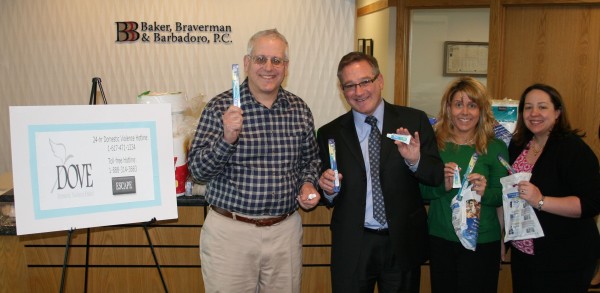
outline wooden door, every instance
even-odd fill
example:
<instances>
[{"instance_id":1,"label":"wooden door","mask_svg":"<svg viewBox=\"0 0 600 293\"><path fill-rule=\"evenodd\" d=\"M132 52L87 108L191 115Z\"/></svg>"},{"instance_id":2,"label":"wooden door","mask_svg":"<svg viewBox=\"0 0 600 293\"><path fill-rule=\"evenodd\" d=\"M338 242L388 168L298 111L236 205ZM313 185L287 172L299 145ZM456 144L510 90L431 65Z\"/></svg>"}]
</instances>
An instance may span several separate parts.
<instances>
[{"instance_id":1,"label":"wooden door","mask_svg":"<svg viewBox=\"0 0 600 293\"><path fill-rule=\"evenodd\" d=\"M518 99L525 88L534 83L546 83L556 88L563 97L572 127L584 130L587 134L585 140L600 158L600 140L597 135L600 122L600 82L599 78L600 66L600 4L594 5L557 5L535 6L510 6L505 8L503 26L500 30L503 34L501 57L502 69L498 76L496 92L498 97L506 97Z\"/></svg>"}]
</instances>

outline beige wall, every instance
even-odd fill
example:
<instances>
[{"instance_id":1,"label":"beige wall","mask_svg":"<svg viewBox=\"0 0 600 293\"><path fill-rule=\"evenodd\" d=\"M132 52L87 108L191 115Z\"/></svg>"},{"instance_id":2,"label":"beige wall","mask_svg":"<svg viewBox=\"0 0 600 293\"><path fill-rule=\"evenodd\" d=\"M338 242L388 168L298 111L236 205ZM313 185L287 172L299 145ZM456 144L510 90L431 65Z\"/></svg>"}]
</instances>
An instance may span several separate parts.
<instances>
[{"instance_id":1,"label":"beige wall","mask_svg":"<svg viewBox=\"0 0 600 293\"><path fill-rule=\"evenodd\" d=\"M390 103L394 103L394 75L395 53L395 32L396 14L395 7L392 7L374 12L357 18L356 27L357 25L355 43L356 45L358 38L369 39L373 39L374 54L373 55L378 61L380 67L380 71L384 77L384 84L383 97ZM357 1L357 7L361 7L374 1Z\"/></svg>"},{"instance_id":2,"label":"beige wall","mask_svg":"<svg viewBox=\"0 0 600 293\"><path fill-rule=\"evenodd\" d=\"M53 0L47 1L24 0L18 1L0 0L0 128L0 173L10 170L13 163L11 159L8 106L88 104L92 77L101 77L108 102L113 104L136 103L135 97L144 91L184 91L188 97L204 96L205 100L231 87L231 63L242 63L248 38L256 31L276 27L286 36L290 44L290 61L288 78L285 87L306 100L313 112L317 126L324 124L347 110L337 87L336 71L339 58L354 48L356 11L354 0L308 1L278 0L234 1L230 0L132 1ZM159 44L150 42L116 43L116 21L132 21L175 25L173 23L232 25L231 44Z\"/></svg>"},{"instance_id":3,"label":"beige wall","mask_svg":"<svg viewBox=\"0 0 600 293\"><path fill-rule=\"evenodd\" d=\"M436 116L439 111L440 99L448 84L457 77L443 76L444 46L444 41L473 42L488 42L489 24L489 8L457 8L455 9L415 9L411 11L410 28L408 94L408 105L426 112L431 116ZM476 77L486 85L487 77Z\"/></svg>"}]
</instances>

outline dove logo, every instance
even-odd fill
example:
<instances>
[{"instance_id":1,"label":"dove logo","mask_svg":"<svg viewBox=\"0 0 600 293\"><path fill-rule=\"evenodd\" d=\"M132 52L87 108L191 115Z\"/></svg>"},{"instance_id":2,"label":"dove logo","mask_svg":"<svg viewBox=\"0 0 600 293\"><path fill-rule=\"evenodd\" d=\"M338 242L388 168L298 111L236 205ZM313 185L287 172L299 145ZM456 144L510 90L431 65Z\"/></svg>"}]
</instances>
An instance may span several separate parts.
<instances>
[{"instance_id":1,"label":"dove logo","mask_svg":"<svg viewBox=\"0 0 600 293\"><path fill-rule=\"evenodd\" d=\"M52 191L56 190L83 188L89 188L93 187L92 168L92 163L86 163L78 164L69 162L74 156L70 154L67 154L67 147L62 143L56 143L50 139L49 142L52 153L58 159L59 164L55 165L56 169L56 180Z\"/></svg>"},{"instance_id":2,"label":"dove logo","mask_svg":"<svg viewBox=\"0 0 600 293\"><path fill-rule=\"evenodd\" d=\"M74 189L78 187L83 188L85 182L85 187L89 188L93 186L93 181L91 178L92 163L86 164L71 164L67 166L63 165L56 166L57 176L57 186L58 190L64 189L68 186L70 189Z\"/></svg>"}]
</instances>

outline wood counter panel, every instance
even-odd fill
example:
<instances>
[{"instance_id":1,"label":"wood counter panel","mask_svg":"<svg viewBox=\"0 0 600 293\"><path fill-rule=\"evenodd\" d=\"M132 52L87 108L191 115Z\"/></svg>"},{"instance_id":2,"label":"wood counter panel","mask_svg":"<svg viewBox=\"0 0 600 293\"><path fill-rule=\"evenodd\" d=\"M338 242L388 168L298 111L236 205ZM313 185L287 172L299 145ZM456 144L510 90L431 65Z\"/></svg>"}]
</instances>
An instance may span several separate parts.
<instances>
[{"instance_id":1,"label":"wood counter panel","mask_svg":"<svg viewBox=\"0 0 600 293\"><path fill-rule=\"evenodd\" d=\"M0 293L28 292L26 259L24 247L19 241L18 237L14 236L7 236L1 235L0 240Z\"/></svg>"},{"instance_id":2,"label":"wood counter panel","mask_svg":"<svg viewBox=\"0 0 600 293\"><path fill-rule=\"evenodd\" d=\"M87 279L87 292L165 292L150 249L143 227L139 225L120 225L122 226L90 228L89 242L90 240ZM198 244L204 217L205 206L180 206L178 220L163 221L150 225L148 229L163 276L169 292L203 292L203 285ZM300 211L304 225L303 254L304 267L302 292L328 292L330 288L329 260L330 256L330 236L329 225L331 210L323 206L309 212ZM27 256L28 292L59 292L65 248L68 232L58 232L21 236L22 243ZM85 280L86 246L88 229L73 231L69 253L65 292L83 292L85 288Z\"/></svg>"},{"instance_id":3,"label":"wood counter panel","mask_svg":"<svg viewBox=\"0 0 600 293\"><path fill-rule=\"evenodd\" d=\"M87 292L164 292L163 285L157 270L142 227L130 225L96 228L90 229L89 267L87 274ZM179 207L179 220L162 222L148 228L167 288L171 292L204 292L198 245L201 227L204 217L204 207ZM57 232L23 236L7 236L1 237L0 255L5 263L7 258L18 258L20 248L21 263L14 272L0 268L3 283L0 292L59 292L67 232ZM308 213L301 211L304 228L303 269L302 292L331 292L330 271L330 231L328 226L332 210L322 206ZM70 250L65 288L65 292L85 292L85 259L87 235L87 229L74 231ZM510 292L510 266L504 264L500 273L499 292ZM429 281L429 267L425 264L422 268L421 285L421 293L430 292ZM16 241L11 247L4 245L6 241Z\"/></svg>"}]
</instances>

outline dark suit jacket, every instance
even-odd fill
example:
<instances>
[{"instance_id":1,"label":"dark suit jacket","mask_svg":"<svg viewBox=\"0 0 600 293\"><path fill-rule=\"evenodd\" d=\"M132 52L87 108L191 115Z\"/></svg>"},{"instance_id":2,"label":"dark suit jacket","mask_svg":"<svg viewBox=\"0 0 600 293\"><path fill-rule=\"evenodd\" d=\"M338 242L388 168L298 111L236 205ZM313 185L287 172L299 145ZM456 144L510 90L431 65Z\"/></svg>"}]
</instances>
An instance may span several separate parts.
<instances>
[{"instance_id":1,"label":"dark suit jacket","mask_svg":"<svg viewBox=\"0 0 600 293\"><path fill-rule=\"evenodd\" d=\"M443 180L443 163L439 155L432 128L425 113L415 109L385 103L382 133L380 175L391 242L397 259L404 269L413 269L428 259L428 238L427 217L418 184L439 185ZM340 192L331 204L334 208L331 223L332 241L331 269L334 292L349 292L355 288L348 287L356 277L355 273L364 231L364 218L366 202L367 176L351 110L319 129L317 138L320 149L320 157L323 163L323 171L330 168L327 139L335 139L338 171L343 175ZM421 155L418 170L414 174L406 164L392 140L384 137L386 133L394 133L398 127L405 127L414 135L415 130L419 132L421 145Z\"/></svg>"}]
</instances>

